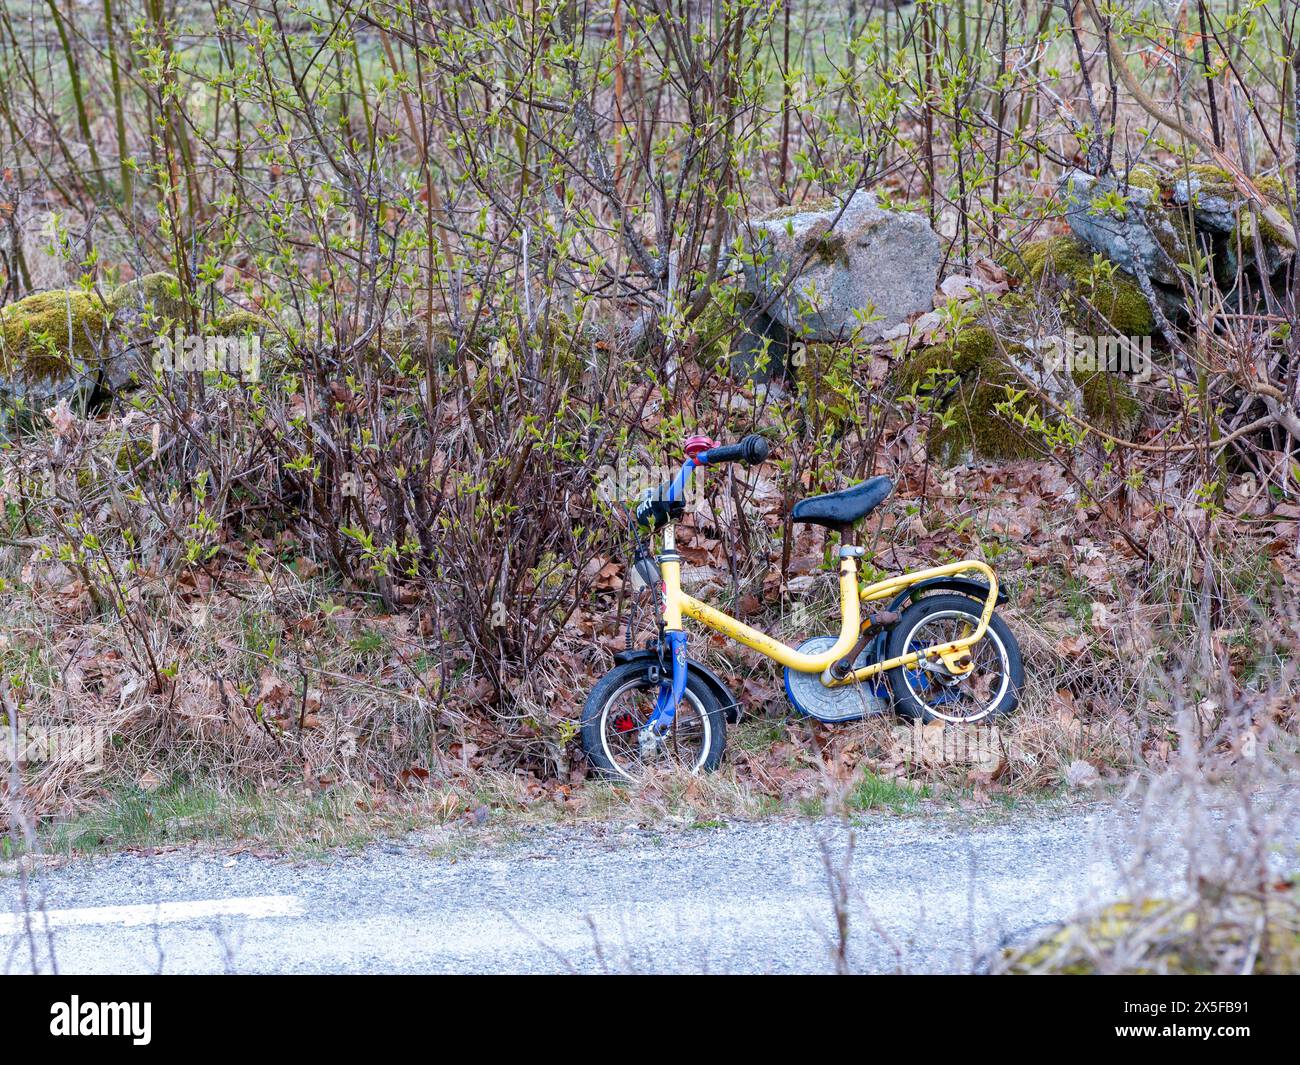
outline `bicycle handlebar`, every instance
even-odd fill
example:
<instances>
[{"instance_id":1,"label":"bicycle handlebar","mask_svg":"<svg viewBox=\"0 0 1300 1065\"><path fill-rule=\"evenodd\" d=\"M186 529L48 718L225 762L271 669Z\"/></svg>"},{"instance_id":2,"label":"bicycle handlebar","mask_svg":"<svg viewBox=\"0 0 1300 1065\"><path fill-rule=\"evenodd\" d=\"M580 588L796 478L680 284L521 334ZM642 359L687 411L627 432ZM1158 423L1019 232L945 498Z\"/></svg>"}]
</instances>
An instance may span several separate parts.
<instances>
[{"instance_id":1,"label":"bicycle handlebar","mask_svg":"<svg viewBox=\"0 0 1300 1065\"><path fill-rule=\"evenodd\" d=\"M665 523L679 519L684 512L686 487L695 468L700 466L739 462L749 466L761 463L767 459L769 452L768 442L760 435L752 434L733 444L712 446L706 449L692 447L697 441L702 444L707 438L692 437L687 443L688 459L673 480L647 492L633 509L633 519L638 526L652 530Z\"/></svg>"},{"instance_id":2,"label":"bicycle handlebar","mask_svg":"<svg viewBox=\"0 0 1300 1065\"><path fill-rule=\"evenodd\" d=\"M765 462L769 454L769 444L765 438L757 434L750 434L737 443L714 447L699 453L696 461L702 465L714 465L733 462L740 462L748 467Z\"/></svg>"}]
</instances>

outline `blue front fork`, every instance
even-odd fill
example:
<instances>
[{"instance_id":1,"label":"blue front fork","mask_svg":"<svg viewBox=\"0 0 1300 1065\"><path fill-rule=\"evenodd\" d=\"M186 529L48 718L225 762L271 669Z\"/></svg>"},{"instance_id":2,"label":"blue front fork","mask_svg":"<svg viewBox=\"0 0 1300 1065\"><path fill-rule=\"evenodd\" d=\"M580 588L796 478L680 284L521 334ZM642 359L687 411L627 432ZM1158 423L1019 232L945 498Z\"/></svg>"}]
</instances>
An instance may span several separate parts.
<instances>
[{"instance_id":1,"label":"blue front fork","mask_svg":"<svg viewBox=\"0 0 1300 1065\"><path fill-rule=\"evenodd\" d=\"M686 647L686 633L682 630L666 630L664 635L669 647L672 665L671 679L661 677L654 711L643 731L651 737L658 737L668 732L675 717L676 708L684 697L688 674ZM707 461L706 452L698 456L688 458L679 472L668 487L668 501L676 501L684 499L685 490L694 469Z\"/></svg>"},{"instance_id":2,"label":"blue front fork","mask_svg":"<svg viewBox=\"0 0 1300 1065\"><path fill-rule=\"evenodd\" d=\"M670 650L672 666L671 678L661 677L654 712L644 728L653 735L662 735L671 727L677 707L684 696L688 675L688 667L686 649L686 632L679 630L670 630L663 633Z\"/></svg>"}]
</instances>

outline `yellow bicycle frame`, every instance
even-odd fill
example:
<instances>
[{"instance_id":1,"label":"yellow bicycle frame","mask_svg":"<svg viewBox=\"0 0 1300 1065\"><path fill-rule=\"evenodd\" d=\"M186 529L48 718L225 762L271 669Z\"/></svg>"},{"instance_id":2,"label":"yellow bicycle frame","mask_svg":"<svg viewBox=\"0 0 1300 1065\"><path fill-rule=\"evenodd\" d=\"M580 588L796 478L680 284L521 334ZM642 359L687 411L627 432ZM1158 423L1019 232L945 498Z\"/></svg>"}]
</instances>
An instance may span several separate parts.
<instances>
[{"instance_id":1,"label":"yellow bicycle frame","mask_svg":"<svg viewBox=\"0 0 1300 1065\"><path fill-rule=\"evenodd\" d=\"M664 597L664 627L670 631L681 631L683 614L799 673L823 673L823 682L830 686L860 682L897 667L913 667L922 659L941 659L952 673L963 674L972 667L965 651L984 637L997 600L998 584L994 570L982 561L965 560L888 578L858 591L856 559L853 555L841 557L839 566L841 629L833 647L818 654L804 654L681 591L681 561L675 550L675 531L671 525L664 530L664 551L659 555ZM828 668L851 652L859 638L861 623L860 603L882 600L922 581L976 571L987 579L989 589L976 631L947 644L935 645L858 669L840 681L830 676Z\"/></svg>"}]
</instances>

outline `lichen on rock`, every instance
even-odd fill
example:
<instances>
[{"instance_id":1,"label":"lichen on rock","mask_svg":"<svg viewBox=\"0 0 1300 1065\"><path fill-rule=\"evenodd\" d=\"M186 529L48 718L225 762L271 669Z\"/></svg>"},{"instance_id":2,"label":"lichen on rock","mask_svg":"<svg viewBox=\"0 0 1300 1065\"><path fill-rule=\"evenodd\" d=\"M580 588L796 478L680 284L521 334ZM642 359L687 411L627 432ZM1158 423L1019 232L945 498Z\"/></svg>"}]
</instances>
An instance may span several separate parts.
<instances>
[{"instance_id":1,"label":"lichen on rock","mask_svg":"<svg viewBox=\"0 0 1300 1065\"><path fill-rule=\"evenodd\" d=\"M1240 898L1225 900L1212 915L1186 902L1154 898L1115 903L1089 916L1051 928L1021 947L1005 950L993 968L1009 975L1046 974L1083 975L1110 972L1141 974L1209 974L1214 972L1300 974L1300 922L1293 889L1291 898L1282 897L1265 906L1244 892Z\"/></svg>"},{"instance_id":2,"label":"lichen on rock","mask_svg":"<svg viewBox=\"0 0 1300 1065\"><path fill-rule=\"evenodd\" d=\"M1171 199L1176 205L1192 207L1196 224L1200 228L1226 235L1233 233L1236 227L1240 196L1229 174L1221 168L1205 164L1195 164L1176 171L1171 188Z\"/></svg>"},{"instance_id":3,"label":"lichen on rock","mask_svg":"<svg viewBox=\"0 0 1300 1065\"><path fill-rule=\"evenodd\" d=\"M1123 180L1100 178L1075 170L1067 173L1061 182L1066 197L1066 218L1074 235L1088 246L1101 252L1111 261L1135 277L1141 269L1154 281L1171 288L1180 286L1189 268L1196 236L1184 213L1165 207L1161 174L1150 166L1134 166Z\"/></svg>"},{"instance_id":4,"label":"lichen on rock","mask_svg":"<svg viewBox=\"0 0 1300 1065\"><path fill-rule=\"evenodd\" d=\"M838 210L839 202L832 197L822 197L807 201L785 205L767 212L759 216L755 221L764 222L777 221L813 212L828 212Z\"/></svg>"},{"instance_id":5,"label":"lichen on rock","mask_svg":"<svg viewBox=\"0 0 1300 1065\"><path fill-rule=\"evenodd\" d=\"M940 241L923 215L881 209L871 191L859 188L846 200L819 209L806 206L748 220L743 228L746 287L791 336L809 341L874 340L915 313L931 309L941 253Z\"/></svg>"},{"instance_id":6,"label":"lichen on rock","mask_svg":"<svg viewBox=\"0 0 1300 1065\"><path fill-rule=\"evenodd\" d=\"M1071 170L1061 179L1067 202L1066 216L1075 237L1131 274L1144 270L1154 285L1154 294L1171 317L1179 316L1185 283L1201 284L1205 279L1191 274L1207 266L1213 280L1225 293L1250 298L1250 289L1237 286L1242 274L1275 277L1294 257L1289 190L1275 174L1254 179L1254 185L1269 207L1276 211L1273 221L1267 219L1228 171L1213 164L1183 162L1165 170L1139 164L1122 178L1101 178ZM1287 232L1280 231L1278 217L1287 221Z\"/></svg>"}]
</instances>

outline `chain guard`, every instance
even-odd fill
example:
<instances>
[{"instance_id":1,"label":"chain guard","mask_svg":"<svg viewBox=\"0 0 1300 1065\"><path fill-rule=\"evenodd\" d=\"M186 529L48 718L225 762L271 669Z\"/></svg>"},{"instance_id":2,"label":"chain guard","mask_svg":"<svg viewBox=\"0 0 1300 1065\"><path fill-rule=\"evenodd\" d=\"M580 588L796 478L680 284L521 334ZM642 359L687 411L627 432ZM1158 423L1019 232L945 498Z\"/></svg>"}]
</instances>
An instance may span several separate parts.
<instances>
[{"instance_id":1,"label":"chain guard","mask_svg":"<svg viewBox=\"0 0 1300 1065\"><path fill-rule=\"evenodd\" d=\"M787 697L796 710L803 714L824 722L846 722L889 712L891 705L884 676L873 678L866 682L831 688L822 684L820 673L801 673L787 667L784 672ZM805 654L822 653L832 648L837 641L834 636L817 636L809 639L796 649ZM855 661L855 668L862 668L870 663L871 642Z\"/></svg>"}]
</instances>

